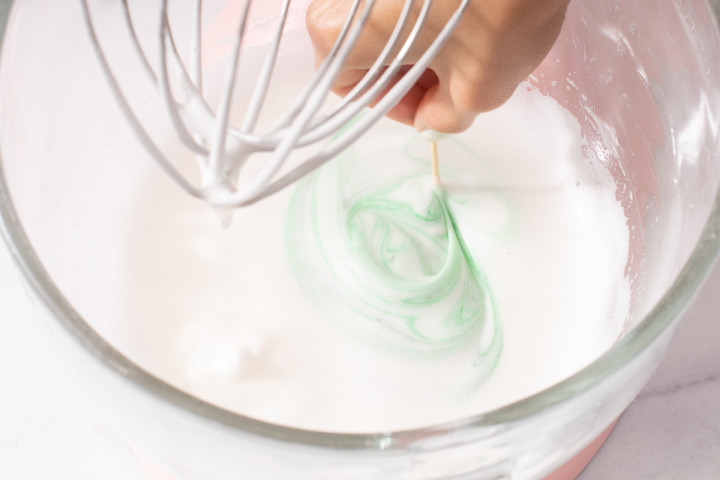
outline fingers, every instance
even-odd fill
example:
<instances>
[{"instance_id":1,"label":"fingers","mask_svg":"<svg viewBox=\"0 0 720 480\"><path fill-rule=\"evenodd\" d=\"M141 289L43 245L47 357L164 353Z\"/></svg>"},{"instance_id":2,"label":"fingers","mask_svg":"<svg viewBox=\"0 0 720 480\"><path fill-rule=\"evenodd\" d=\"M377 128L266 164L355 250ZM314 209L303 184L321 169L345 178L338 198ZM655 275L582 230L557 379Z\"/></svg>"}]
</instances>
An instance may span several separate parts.
<instances>
[{"instance_id":1,"label":"fingers","mask_svg":"<svg viewBox=\"0 0 720 480\"><path fill-rule=\"evenodd\" d=\"M415 127L419 130L431 129L443 133L455 133L467 129L478 114L498 107L510 98L515 89L542 60L555 42L563 22L568 0L474 0L464 15L460 24L437 57L430 63L430 68L386 116ZM359 82L383 49L399 15L404 0L376 0L370 19L333 87L334 92L344 96ZM319 62L330 52L345 22L353 0L315 0L309 8L307 18L308 28ZM457 0L437 0L434 5L428 22L404 62L412 65L431 43L457 5ZM409 66L396 76L391 85L395 85ZM388 87L379 98L390 92Z\"/></svg>"},{"instance_id":2,"label":"fingers","mask_svg":"<svg viewBox=\"0 0 720 480\"><path fill-rule=\"evenodd\" d=\"M376 0L373 4L369 20L363 27L361 35L353 47L345 64L348 69L368 68L374 63L385 46L387 40L394 28L400 11L398 7L403 6L404 0ZM309 5L306 16L306 25L317 57L320 61L325 58L332 49L344 26L348 17L351 13L354 0L315 0ZM365 6L365 2L361 2L355 18L358 19Z\"/></svg>"},{"instance_id":3,"label":"fingers","mask_svg":"<svg viewBox=\"0 0 720 480\"><path fill-rule=\"evenodd\" d=\"M331 50L344 24L352 2L347 0L314 0L308 7L306 15L306 26L315 50L316 56L318 60L322 60Z\"/></svg>"},{"instance_id":4,"label":"fingers","mask_svg":"<svg viewBox=\"0 0 720 480\"><path fill-rule=\"evenodd\" d=\"M463 131L470 127L476 117L476 113L461 110L453 101L446 88L443 88L442 84L438 83L427 91L419 104L415 113L413 125L417 131L421 132L427 130L432 130L441 133L458 133Z\"/></svg>"},{"instance_id":5,"label":"fingers","mask_svg":"<svg viewBox=\"0 0 720 480\"><path fill-rule=\"evenodd\" d=\"M495 109L507 101L514 91L515 82L504 82L500 81L500 85L491 84L504 76L498 71L498 75L478 76L467 76L453 69L445 71L441 70L432 85L428 85L421 101L417 105L413 125L418 131L431 130L442 133L459 133L469 128L478 114Z\"/></svg>"},{"instance_id":6,"label":"fingers","mask_svg":"<svg viewBox=\"0 0 720 480\"><path fill-rule=\"evenodd\" d=\"M478 109L471 109L455 100L456 95L451 95L450 74L453 70L453 64L444 70L449 73L439 77L432 71L427 71L393 108L387 114L388 118L413 126L418 130L431 129L445 133L459 132L469 127ZM377 0L374 6L370 21L351 54L332 88L333 92L342 96L347 95L362 78L383 49L390 32L394 27L402 1L388 0ZM353 0L315 0L309 7L307 15L307 26L315 50L317 62L321 62L332 49L349 13ZM428 38L422 37L407 62L411 64L424 50L426 44L434 39L434 34L429 34ZM372 104L373 105L387 94L408 69L410 66L404 68ZM448 12L440 12L435 16L442 21L448 16ZM442 2L438 4L446 9L454 6L453 2ZM437 31L437 25L428 31Z\"/></svg>"}]
</instances>

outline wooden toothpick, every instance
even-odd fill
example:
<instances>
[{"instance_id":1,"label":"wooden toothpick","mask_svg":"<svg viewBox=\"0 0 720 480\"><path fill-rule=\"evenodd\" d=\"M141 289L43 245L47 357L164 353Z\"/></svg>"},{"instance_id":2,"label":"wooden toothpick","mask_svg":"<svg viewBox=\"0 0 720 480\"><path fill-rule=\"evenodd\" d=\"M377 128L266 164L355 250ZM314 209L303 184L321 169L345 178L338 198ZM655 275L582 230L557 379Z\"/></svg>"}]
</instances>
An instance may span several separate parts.
<instances>
[{"instance_id":1,"label":"wooden toothpick","mask_svg":"<svg viewBox=\"0 0 720 480\"><path fill-rule=\"evenodd\" d=\"M439 167L438 152L437 143L433 141L434 142L430 142L431 148L431 168L432 178L434 186L440 186L441 184L439 172Z\"/></svg>"}]
</instances>

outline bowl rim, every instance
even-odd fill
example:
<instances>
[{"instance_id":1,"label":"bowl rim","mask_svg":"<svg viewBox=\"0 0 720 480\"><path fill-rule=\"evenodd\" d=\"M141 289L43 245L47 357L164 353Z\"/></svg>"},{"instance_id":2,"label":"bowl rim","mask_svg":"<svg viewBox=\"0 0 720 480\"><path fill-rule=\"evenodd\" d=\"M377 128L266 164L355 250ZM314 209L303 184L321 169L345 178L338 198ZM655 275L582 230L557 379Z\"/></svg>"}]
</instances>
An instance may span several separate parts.
<instances>
[{"instance_id":1,"label":"bowl rim","mask_svg":"<svg viewBox=\"0 0 720 480\"><path fill-rule=\"evenodd\" d=\"M59 290L42 264L23 229L10 195L2 162L0 157L0 232L23 277L44 306L74 338L94 357L115 373L160 399L206 420L219 423L243 433L249 433L284 442L347 450L393 450L412 441L450 431L493 427L536 415L589 390L611 376L621 366L638 356L678 319L709 273L720 250L720 192L716 197L713 207L696 246L678 276L653 309L626 335L601 356L579 371L562 381L528 397L485 413L432 426L405 430L370 433L338 433L307 430L265 422L241 415L203 401L169 384L136 365L94 331ZM5 29L14 0L0 0L0 47L4 38ZM712 7L718 20L718 2L714 2Z\"/></svg>"}]
</instances>

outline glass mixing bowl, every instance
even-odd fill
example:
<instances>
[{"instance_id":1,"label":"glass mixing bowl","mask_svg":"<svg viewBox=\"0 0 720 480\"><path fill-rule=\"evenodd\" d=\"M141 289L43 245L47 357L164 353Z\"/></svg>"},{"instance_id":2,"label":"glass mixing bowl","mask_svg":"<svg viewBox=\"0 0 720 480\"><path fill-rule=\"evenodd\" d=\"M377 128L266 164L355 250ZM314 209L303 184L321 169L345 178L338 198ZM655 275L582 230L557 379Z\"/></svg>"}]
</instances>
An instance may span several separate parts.
<instances>
[{"instance_id":1,"label":"glass mixing bowl","mask_svg":"<svg viewBox=\"0 0 720 480\"><path fill-rule=\"evenodd\" d=\"M708 271L720 245L718 104L720 93L720 37L717 24L718 5L701 0L678 0L654 2L574 0L557 44L529 82L577 116L591 154L613 174L631 232L626 274L632 289L631 315L626 334L604 355L568 379L530 397L482 415L421 429L370 434L328 434L269 424L223 410L179 390L135 364L104 339L93 326L102 310L93 299L98 288L112 288L112 279L87 278L88 266L116 260L117 236L112 218L122 207L122 196L133 194L138 165L113 159L107 135L127 135L117 115L83 121L78 113L77 98L87 98L90 82L103 81L92 64L88 46L68 43L84 35L67 27L78 23L79 3L28 0L2 3L4 34L0 72L0 147L0 209L3 235L29 283L47 308L49 322L57 331L57 356L76 371L78 387L108 414L105 420L145 454L183 479L253 478L540 479L554 471L607 429L638 393L665 352L681 314ZM75 79L73 90L53 91L68 75ZM38 31L37 18L51 18ZM53 108L44 108L43 99L52 98ZM53 155L69 149L78 155Z\"/></svg>"}]
</instances>

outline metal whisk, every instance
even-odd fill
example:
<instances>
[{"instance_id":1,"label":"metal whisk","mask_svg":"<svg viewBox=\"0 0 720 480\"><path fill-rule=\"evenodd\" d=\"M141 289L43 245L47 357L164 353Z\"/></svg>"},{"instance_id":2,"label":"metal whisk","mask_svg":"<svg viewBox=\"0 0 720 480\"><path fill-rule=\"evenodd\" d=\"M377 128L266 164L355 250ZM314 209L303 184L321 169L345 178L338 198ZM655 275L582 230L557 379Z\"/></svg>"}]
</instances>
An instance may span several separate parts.
<instances>
[{"instance_id":1,"label":"metal whisk","mask_svg":"<svg viewBox=\"0 0 720 480\"><path fill-rule=\"evenodd\" d=\"M176 46L176 38L168 16L168 0L161 0L157 35L159 56L153 65L141 44L128 0L120 0L125 17L125 33L132 43L131 53L149 76L170 120L175 140L196 156L202 185L193 185L166 156L133 110L107 55L98 39L89 0L80 0L84 18L99 64L124 117L145 149L161 168L189 194L203 199L214 207L238 207L251 204L278 191L317 168L347 147L397 104L421 76L460 20L470 0L462 0L451 18L421 57L369 112L357 119L359 114L385 91L403 66L406 58L428 17L433 0L406 0L398 21L382 52L363 78L347 96L337 101L327 114L319 111L330 95L330 89L359 37L377 0L354 0L340 33L328 56L294 102L265 132L257 132L257 122L267 96L292 0L284 0L278 14L270 47L259 74L241 126L229 125L231 102L240 73L239 66L251 0L242 0L241 17L217 107L214 111L203 92L203 77L200 54L201 50L203 1L198 0L178 2L179 8L191 8L193 17L192 46L188 59L182 59ZM293 149L322 142L320 149L286 172L279 172ZM243 167L253 155L270 152L260 168L243 178ZM413 6L423 3L414 25L410 25ZM176 95L170 85L180 85L181 94ZM403 42L403 32L411 29Z\"/></svg>"}]
</instances>

